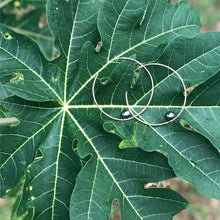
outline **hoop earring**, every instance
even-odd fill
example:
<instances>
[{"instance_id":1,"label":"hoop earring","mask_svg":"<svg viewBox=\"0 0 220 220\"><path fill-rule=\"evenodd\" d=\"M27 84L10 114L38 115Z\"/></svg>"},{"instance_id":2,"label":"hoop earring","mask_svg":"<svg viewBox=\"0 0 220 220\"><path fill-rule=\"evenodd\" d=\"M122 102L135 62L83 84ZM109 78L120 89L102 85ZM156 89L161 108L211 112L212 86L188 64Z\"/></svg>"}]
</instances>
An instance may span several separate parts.
<instances>
[{"instance_id":1,"label":"hoop earring","mask_svg":"<svg viewBox=\"0 0 220 220\"><path fill-rule=\"evenodd\" d=\"M103 111L101 107L99 105L96 99L95 94L95 85L97 78L99 74L97 74L93 82L92 89L92 91L93 99L96 105L103 114L112 119L118 121L127 121L136 118L142 114L146 109L149 105L152 99L154 91L154 84L152 76L148 69L140 62L132 58L126 57L116 57L115 60L122 59L131 61L137 63L141 68L143 67L144 69L148 74L150 78L151 82L151 86L152 86L151 90L151 94L149 100L147 104L138 114L134 115L132 111L131 115L132 113L132 117L122 119L116 118L110 115ZM125 93L125 97L127 101L128 100L127 95L127 90ZM128 108L130 107L128 104L128 103L126 100L127 104ZM131 112L130 109L129 111Z\"/></svg>"},{"instance_id":2,"label":"hoop earring","mask_svg":"<svg viewBox=\"0 0 220 220\"><path fill-rule=\"evenodd\" d=\"M183 86L184 90L184 102L182 107L180 111L177 116L170 120L162 123L150 123L143 121L136 117L138 116L136 115L131 111L133 110L129 105L128 100L126 95L126 103L129 110L134 118L143 124L151 126L159 126L168 124L175 120L180 116L184 109L186 104L187 94L186 87L184 82L181 76L172 68L166 65L158 63L148 63L150 64L145 64L144 67L149 66L161 66L169 69L175 73L177 75L181 82ZM142 66L141 66L136 69L142 68Z\"/></svg>"}]
</instances>

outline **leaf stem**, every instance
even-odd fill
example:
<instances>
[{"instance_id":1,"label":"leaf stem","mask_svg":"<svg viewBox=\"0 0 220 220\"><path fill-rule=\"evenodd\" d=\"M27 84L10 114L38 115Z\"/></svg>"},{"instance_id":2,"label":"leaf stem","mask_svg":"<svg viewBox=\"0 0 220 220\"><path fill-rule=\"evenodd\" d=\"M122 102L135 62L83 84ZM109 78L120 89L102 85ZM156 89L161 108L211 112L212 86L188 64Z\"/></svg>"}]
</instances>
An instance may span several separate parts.
<instances>
[{"instance_id":1,"label":"leaf stem","mask_svg":"<svg viewBox=\"0 0 220 220\"><path fill-rule=\"evenodd\" d=\"M0 8L4 7L6 5L12 1L13 0L6 0L0 3Z\"/></svg>"},{"instance_id":2,"label":"leaf stem","mask_svg":"<svg viewBox=\"0 0 220 220\"><path fill-rule=\"evenodd\" d=\"M8 25L7 27L15 31L16 32L21 33L19 34L27 35L33 38L37 38L46 40L51 41L53 41L53 37L47 36L45 36L42 34L35 33L27 30L21 29L23 28L18 28L11 26Z\"/></svg>"}]
</instances>

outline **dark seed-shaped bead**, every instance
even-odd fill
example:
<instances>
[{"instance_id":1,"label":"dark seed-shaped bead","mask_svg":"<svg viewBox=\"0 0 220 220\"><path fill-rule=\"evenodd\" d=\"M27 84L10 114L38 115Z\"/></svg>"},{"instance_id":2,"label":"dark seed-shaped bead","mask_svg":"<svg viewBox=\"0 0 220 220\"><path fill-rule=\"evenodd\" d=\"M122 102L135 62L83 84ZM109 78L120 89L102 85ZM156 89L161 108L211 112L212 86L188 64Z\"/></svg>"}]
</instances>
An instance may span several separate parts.
<instances>
[{"instance_id":1,"label":"dark seed-shaped bead","mask_svg":"<svg viewBox=\"0 0 220 220\"><path fill-rule=\"evenodd\" d=\"M175 115L174 112L170 111L168 111L165 116L166 120L168 120L168 121L173 119L174 117L175 119Z\"/></svg>"},{"instance_id":2,"label":"dark seed-shaped bead","mask_svg":"<svg viewBox=\"0 0 220 220\"><path fill-rule=\"evenodd\" d=\"M124 119L128 119L131 115L130 111L129 110L125 110L121 113L121 117Z\"/></svg>"}]
</instances>

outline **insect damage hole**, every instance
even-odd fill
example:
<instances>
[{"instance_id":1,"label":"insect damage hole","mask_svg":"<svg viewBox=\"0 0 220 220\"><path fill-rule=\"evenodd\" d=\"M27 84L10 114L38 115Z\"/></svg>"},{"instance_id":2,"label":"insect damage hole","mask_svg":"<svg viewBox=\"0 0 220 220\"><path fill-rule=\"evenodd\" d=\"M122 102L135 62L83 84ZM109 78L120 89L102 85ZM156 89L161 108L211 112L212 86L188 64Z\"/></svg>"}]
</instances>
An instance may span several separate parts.
<instances>
[{"instance_id":1,"label":"insect damage hole","mask_svg":"<svg viewBox=\"0 0 220 220\"><path fill-rule=\"evenodd\" d=\"M133 79L132 82L130 86L131 89L133 89L136 84L139 77L139 72L135 71L133 75Z\"/></svg>"},{"instance_id":2,"label":"insect damage hole","mask_svg":"<svg viewBox=\"0 0 220 220\"><path fill-rule=\"evenodd\" d=\"M118 199L114 199L112 203L111 208L110 216L109 220L119 220L121 219L121 215L119 207L119 201Z\"/></svg>"},{"instance_id":3,"label":"insect damage hole","mask_svg":"<svg viewBox=\"0 0 220 220\"><path fill-rule=\"evenodd\" d=\"M155 188L159 187L160 183L161 182L156 182L158 183L148 183L144 185L144 188L147 189L151 188Z\"/></svg>"},{"instance_id":4,"label":"insect damage hole","mask_svg":"<svg viewBox=\"0 0 220 220\"><path fill-rule=\"evenodd\" d=\"M23 82L24 80L24 75L21 73L16 73L11 77L10 82L10 83L14 84L18 84L19 82Z\"/></svg>"},{"instance_id":5,"label":"insect damage hole","mask_svg":"<svg viewBox=\"0 0 220 220\"><path fill-rule=\"evenodd\" d=\"M5 33L4 35L4 39L9 40L13 39L12 38L12 37L9 33Z\"/></svg>"},{"instance_id":6,"label":"insect damage hole","mask_svg":"<svg viewBox=\"0 0 220 220\"><path fill-rule=\"evenodd\" d=\"M109 78L107 77L102 77L101 79L100 77L100 82L102 85L106 85L109 81Z\"/></svg>"},{"instance_id":7,"label":"insect damage hole","mask_svg":"<svg viewBox=\"0 0 220 220\"><path fill-rule=\"evenodd\" d=\"M102 46L102 41L99 41L96 46L95 50L98 54L99 53Z\"/></svg>"},{"instance_id":8,"label":"insect damage hole","mask_svg":"<svg viewBox=\"0 0 220 220\"><path fill-rule=\"evenodd\" d=\"M190 124L189 126L189 122L188 124L185 120L181 119L180 121L181 127L182 125L185 129L189 130L194 131L194 130Z\"/></svg>"}]
</instances>

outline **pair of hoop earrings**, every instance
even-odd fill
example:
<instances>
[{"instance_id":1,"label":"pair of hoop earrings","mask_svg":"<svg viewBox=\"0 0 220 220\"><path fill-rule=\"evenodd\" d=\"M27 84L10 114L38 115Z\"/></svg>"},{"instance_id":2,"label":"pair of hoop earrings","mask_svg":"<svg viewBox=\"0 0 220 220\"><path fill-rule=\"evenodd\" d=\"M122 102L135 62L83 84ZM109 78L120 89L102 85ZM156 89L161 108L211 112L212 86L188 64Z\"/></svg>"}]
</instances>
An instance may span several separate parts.
<instances>
[{"instance_id":1,"label":"pair of hoop earrings","mask_svg":"<svg viewBox=\"0 0 220 220\"><path fill-rule=\"evenodd\" d=\"M166 65L158 63L153 63L143 64L137 60L127 57L116 57L115 59L116 61L120 59L124 60L128 60L136 63L140 66L138 68L134 70L134 72L138 69L139 69L143 68L147 73L150 78L151 84L151 94L148 102L146 105L140 112L135 115L133 112L134 111L129 104L127 94L127 90L125 93L125 97L128 110L123 111L122 113L122 117L124 113L124 118L122 119L116 118L110 115L103 111L103 110L99 105L96 99L95 94L95 84L99 74L96 75L92 86L92 93L94 101L96 105L103 114L112 119L118 121L126 121L131 120L135 118L135 119L143 124L151 126L160 126L168 124L175 120L180 116L184 109L186 104L187 92L185 84L181 76L172 68ZM183 86L184 90L184 100L183 105L181 109L177 115L175 116L173 112L169 111L167 114L167 119L170 120L162 123L149 123L145 121L143 121L139 118L138 117L146 110L150 103L152 99L154 91L154 82L151 74L147 68L146 67L149 66L161 66L166 68L172 71L177 75L181 82ZM130 118L130 114L132 115Z\"/></svg>"}]
</instances>

